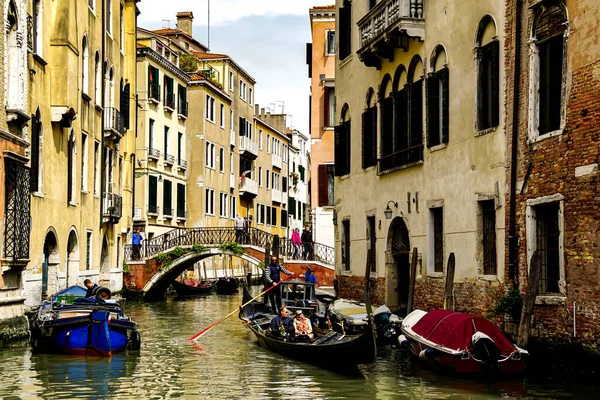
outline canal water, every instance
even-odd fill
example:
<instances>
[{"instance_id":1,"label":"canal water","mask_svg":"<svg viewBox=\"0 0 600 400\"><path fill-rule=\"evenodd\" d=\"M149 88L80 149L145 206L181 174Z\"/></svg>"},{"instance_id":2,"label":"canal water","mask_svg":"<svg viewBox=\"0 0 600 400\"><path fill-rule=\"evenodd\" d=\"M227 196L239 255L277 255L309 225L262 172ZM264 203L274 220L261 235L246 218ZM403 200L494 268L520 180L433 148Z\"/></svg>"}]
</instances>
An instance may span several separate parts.
<instances>
[{"instance_id":1,"label":"canal water","mask_svg":"<svg viewBox=\"0 0 600 400\"><path fill-rule=\"evenodd\" d=\"M0 399L62 399L81 398L156 399L171 398L194 399L463 399L573 399L600 398L600 388L589 386L558 384L550 381L532 382L517 380L506 382L486 382L441 376L421 367L408 368L405 362L401 362L398 352L392 350L380 354L376 363L343 372L329 371L304 363L281 357L259 346L251 333L235 315L212 330L195 344L186 339L238 307L242 296L213 296L185 301L170 301L155 303L129 303L126 307L127 313L139 323L142 337L141 351L116 355L109 359L62 356L32 353L27 345L15 346L0 351Z\"/></svg>"}]
</instances>

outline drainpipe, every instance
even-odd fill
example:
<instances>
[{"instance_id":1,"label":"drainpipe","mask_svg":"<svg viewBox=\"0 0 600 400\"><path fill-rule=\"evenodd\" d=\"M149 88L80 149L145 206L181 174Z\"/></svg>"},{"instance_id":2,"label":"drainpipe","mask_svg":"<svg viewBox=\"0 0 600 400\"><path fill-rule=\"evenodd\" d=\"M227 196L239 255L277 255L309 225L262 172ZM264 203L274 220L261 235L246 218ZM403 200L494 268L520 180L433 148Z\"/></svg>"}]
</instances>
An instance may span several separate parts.
<instances>
[{"instance_id":1,"label":"drainpipe","mask_svg":"<svg viewBox=\"0 0 600 400\"><path fill-rule=\"evenodd\" d=\"M512 127L511 143L510 186L509 233L509 280L513 281L515 285L518 285L518 264L519 238L517 234L516 219L516 189L518 153L519 127L519 114L520 94L519 81L521 61L521 10L522 4L521 0L515 0L515 16L516 20L515 37L515 59L513 79L513 94Z\"/></svg>"}]
</instances>

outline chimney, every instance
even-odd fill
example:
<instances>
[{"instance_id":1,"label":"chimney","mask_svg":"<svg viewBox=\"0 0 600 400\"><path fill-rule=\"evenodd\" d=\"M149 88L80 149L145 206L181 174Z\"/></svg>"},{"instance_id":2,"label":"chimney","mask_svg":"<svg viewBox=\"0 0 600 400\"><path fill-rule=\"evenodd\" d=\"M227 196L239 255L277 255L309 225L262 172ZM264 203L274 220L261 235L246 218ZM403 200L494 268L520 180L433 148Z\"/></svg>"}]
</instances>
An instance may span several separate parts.
<instances>
[{"instance_id":1,"label":"chimney","mask_svg":"<svg viewBox=\"0 0 600 400\"><path fill-rule=\"evenodd\" d=\"M254 115L258 117L260 116L259 111L259 104L255 104Z\"/></svg>"},{"instance_id":2,"label":"chimney","mask_svg":"<svg viewBox=\"0 0 600 400\"><path fill-rule=\"evenodd\" d=\"M192 36L192 31L193 13L190 11L186 12L181 12L177 13L176 17L177 19L177 29L178 29L186 33L190 36Z\"/></svg>"}]
</instances>

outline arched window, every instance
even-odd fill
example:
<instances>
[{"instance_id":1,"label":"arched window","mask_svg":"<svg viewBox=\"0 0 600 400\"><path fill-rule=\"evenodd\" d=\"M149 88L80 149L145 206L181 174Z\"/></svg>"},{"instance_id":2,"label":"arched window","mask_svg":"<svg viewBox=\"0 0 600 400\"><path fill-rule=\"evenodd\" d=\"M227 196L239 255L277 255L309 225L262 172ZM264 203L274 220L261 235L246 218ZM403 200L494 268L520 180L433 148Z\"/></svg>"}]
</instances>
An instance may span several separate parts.
<instances>
[{"instance_id":1,"label":"arched window","mask_svg":"<svg viewBox=\"0 0 600 400\"><path fill-rule=\"evenodd\" d=\"M98 51L96 51L95 56L95 69L94 74L95 72L95 103L99 105L101 104L101 77L100 60L100 56Z\"/></svg>"},{"instance_id":2,"label":"arched window","mask_svg":"<svg viewBox=\"0 0 600 400\"><path fill-rule=\"evenodd\" d=\"M68 197L67 199L69 204L75 205L76 200L75 181L76 169L75 165L76 161L76 147L75 136L74 131L71 131L68 140L68 192L67 190Z\"/></svg>"},{"instance_id":3,"label":"arched window","mask_svg":"<svg viewBox=\"0 0 600 400\"><path fill-rule=\"evenodd\" d=\"M341 123L335 127L334 151L335 165L335 176L342 176L350 173L351 147L351 126L350 111L347 102L342 108L341 119Z\"/></svg>"},{"instance_id":4,"label":"arched window","mask_svg":"<svg viewBox=\"0 0 600 400\"><path fill-rule=\"evenodd\" d=\"M42 192L42 158L43 154L42 150L43 148L42 144L43 142L42 133L43 135L40 110L38 108L36 112L32 117L31 122L31 158L30 181L30 190L33 192Z\"/></svg>"},{"instance_id":5,"label":"arched window","mask_svg":"<svg viewBox=\"0 0 600 400\"><path fill-rule=\"evenodd\" d=\"M562 1L554 0L536 5L531 44L533 48L531 54L531 70L530 74L532 86L532 93L530 107L532 125L530 130L533 134L544 135L561 129L563 119L565 94L563 90L565 78L564 69L566 25L567 20Z\"/></svg>"},{"instance_id":6,"label":"arched window","mask_svg":"<svg viewBox=\"0 0 600 400\"><path fill-rule=\"evenodd\" d=\"M442 144L448 143L449 139L449 75L447 58L445 48L441 45L437 45L434 50L431 59L431 68L432 72L428 75L426 88L427 90L427 147L433 147Z\"/></svg>"},{"instance_id":7,"label":"arched window","mask_svg":"<svg viewBox=\"0 0 600 400\"><path fill-rule=\"evenodd\" d=\"M494 21L491 16L487 15L482 18L479 25L476 42L477 84L477 130L482 131L499 125L499 52L500 48Z\"/></svg>"},{"instance_id":8,"label":"arched window","mask_svg":"<svg viewBox=\"0 0 600 400\"><path fill-rule=\"evenodd\" d=\"M362 115L362 169L376 165L377 161L377 109L375 91L370 87L366 97L365 110Z\"/></svg>"},{"instance_id":9,"label":"arched window","mask_svg":"<svg viewBox=\"0 0 600 400\"><path fill-rule=\"evenodd\" d=\"M379 168L381 171L390 169L394 164L393 160L394 120L394 115L393 111L394 107L394 103L392 89L392 80L390 75L386 74L381 82L378 94L380 106L381 122L379 127L380 129L380 164Z\"/></svg>"},{"instance_id":10,"label":"arched window","mask_svg":"<svg viewBox=\"0 0 600 400\"><path fill-rule=\"evenodd\" d=\"M82 92L86 95L88 94L89 90L88 67L89 63L88 56L88 49L87 38L88 37L84 36L82 42Z\"/></svg>"},{"instance_id":11,"label":"arched window","mask_svg":"<svg viewBox=\"0 0 600 400\"><path fill-rule=\"evenodd\" d=\"M402 88L402 74L399 79L397 98L397 105L398 109L397 113L399 126L404 126L404 132L399 132L397 136L406 138L400 140L399 146L403 150L399 158L402 165L423 161L423 65L420 56L415 56L411 61L406 78L406 84Z\"/></svg>"}]
</instances>

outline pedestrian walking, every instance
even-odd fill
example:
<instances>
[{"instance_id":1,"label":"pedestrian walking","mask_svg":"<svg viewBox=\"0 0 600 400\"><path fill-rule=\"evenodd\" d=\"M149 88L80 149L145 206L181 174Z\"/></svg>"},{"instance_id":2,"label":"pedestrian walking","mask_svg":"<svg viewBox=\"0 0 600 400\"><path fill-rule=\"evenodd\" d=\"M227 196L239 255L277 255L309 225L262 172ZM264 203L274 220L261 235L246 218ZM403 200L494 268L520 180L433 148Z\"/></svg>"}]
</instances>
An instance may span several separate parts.
<instances>
[{"instance_id":1,"label":"pedestrian walking","mask_svg":"<svg viewBox=\"0 0 600 400\"><path fill-rule=\"evenodd\" d=\"M238 213L234 219L234 224L236 236L236 242L240 245L243 241L244 230L245 222L244 218L241 217Z\"/></svg>"},{"instance_id":2,"label":"pedestrian walking","mask_svg":"<svg viewBox=\"0 0 600 400\"><path fill-rule=\"evenodd\" d=\"M304 259L307 260L312 260L314 256L313 252L314 248L312 235L312 231L311 231L309 226L305 226L305 228L301 236L301 240L304 250Z\"/></svg>"},{"instance_id":3,"label":"pedestrian walking","mask_svg":"<svg viewBox=\"0 0 600 400\"><path fill-rule=\"evenodd\" d=\"M300 236L299 229L300 228L295 228L293 232L292 233L292 243L294 250L293 258L295 259L299 259L300 257L300 247L302 243Z\"/></svg>"}]
</instances>

